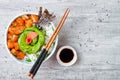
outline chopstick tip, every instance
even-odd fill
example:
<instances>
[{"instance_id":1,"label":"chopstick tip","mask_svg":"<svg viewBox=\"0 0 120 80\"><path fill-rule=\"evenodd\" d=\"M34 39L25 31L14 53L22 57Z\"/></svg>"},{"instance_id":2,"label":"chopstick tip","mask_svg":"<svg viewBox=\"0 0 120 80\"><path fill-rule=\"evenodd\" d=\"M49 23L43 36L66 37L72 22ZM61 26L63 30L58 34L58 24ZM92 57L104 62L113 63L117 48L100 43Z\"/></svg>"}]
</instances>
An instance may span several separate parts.
<instances>
[{"instance_id":1,"label":"chopstick tip","mask_svg":"<svg viewBox=\"0 0 120 80\"><path fill-rule=\"evenodd\" d=\"M67 8L67 11L70 11L70 8Z\"/></svg>"},{"instance_id":2,"label":"chopstick tip","mask_svg":"<svg viewBox=\"0 0 120 80\"><path fill-rule=\"evenodd\" d=\"M34 77L34 75L30 73L29 72L28 76L33 79Z\"/></svg>"}]
</instances>

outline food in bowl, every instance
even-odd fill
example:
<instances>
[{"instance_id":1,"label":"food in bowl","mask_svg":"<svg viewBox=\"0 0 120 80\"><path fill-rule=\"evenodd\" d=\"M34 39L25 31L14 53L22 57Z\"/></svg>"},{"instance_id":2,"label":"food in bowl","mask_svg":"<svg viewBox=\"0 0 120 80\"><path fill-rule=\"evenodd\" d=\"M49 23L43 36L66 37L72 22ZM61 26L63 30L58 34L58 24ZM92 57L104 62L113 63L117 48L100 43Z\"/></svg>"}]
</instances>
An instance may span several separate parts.
<instances>
[{"instance_id":1,"label":"food in bowl","mask_svg":"<svg viewBox=\"0 0 120 80\"><path fill-rule=\"evenodd\" d=\"M20 16L13 20L13 21L10 25L8 29L7 36L7 46L10 52L17 60L27 63L34 63L40 54L40 52L43 47L47 42L51 36L54 30L54 27L52 22L48 21L47 20L47 24L43 19L46 19L46 17L42 17L46 15L44 10L44 13L40 16L41 15L31 14L25 14ZM53 44L51 48L51 49L46 56L47 57L51 54L52 50L56 49L57 39ZM51 15L48 13L47 13L47 14ZM42 23L39 22L42 21ZM45 24L42 24L43 23Z\"/></svg>"}]
</instances>

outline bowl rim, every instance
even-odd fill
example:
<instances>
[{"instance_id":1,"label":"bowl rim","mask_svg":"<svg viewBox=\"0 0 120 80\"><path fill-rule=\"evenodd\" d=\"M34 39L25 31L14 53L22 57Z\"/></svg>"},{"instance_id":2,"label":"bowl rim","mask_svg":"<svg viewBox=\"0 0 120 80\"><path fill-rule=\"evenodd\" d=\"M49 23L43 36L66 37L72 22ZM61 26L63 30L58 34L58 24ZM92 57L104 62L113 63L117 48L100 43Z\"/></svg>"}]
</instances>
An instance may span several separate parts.
<instances>
[{"instance_id":1,"label":"bowl rim","mask_svg":"<svg viewBox=\"0 0 120 80\"><path fill-rule=\"evenodd\" d=\"M7 52L11 57L12 59L18 63L27 65L31 65L32 64L33 65L35 63L30 62L32 63L27 63L20 61L11 54L10 51L7 46L7 39L8 29L11 23L17 18L22 15L27 14L38 14L34 12L24 12L20 14L14 16L14 18L12 18L8 24L6 29L5 32L5 45ZM50 56L47 56L43 62L45 62L54 54L58 44L58 34L55 40L55 44L53 49L49 55ZM55 26L53 22L51 22L51 24L55 29Z\"/></svg>"}]
</instances>

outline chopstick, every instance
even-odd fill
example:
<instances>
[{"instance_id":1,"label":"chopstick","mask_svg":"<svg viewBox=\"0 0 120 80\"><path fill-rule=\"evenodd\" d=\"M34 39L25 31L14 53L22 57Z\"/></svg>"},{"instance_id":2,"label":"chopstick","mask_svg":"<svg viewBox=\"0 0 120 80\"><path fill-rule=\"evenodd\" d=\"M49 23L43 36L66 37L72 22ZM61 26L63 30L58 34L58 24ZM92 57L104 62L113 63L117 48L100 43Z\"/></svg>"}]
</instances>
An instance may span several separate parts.
<instances>
[{"instance_id":1,"label":"chopstick","mask_svg":"<svg viewBox=\"0 0 120 80\"><path fill-rule=\"evenodd\" d=\"M58 24L56 29L48 42L48 44L46 44L45 48L46 46L46 50L50 50L49 49L52 44L54 40L58 34L64 23L70 11L70 9L67 9L64 15Z\"/></svg>"},{"instance_id":2,"label":"chopstick","mask_svg":"<svg viewBox=\"0 0 120 80\"><path fill-rule=\"evenodd\" d=\"M45 49L44 47L40 55L35 63L31 69L28 76L32 78L33 79L39 68L45 58L45 57L53 42L60 31L68 15L70 11L70 10L68 7L64 14L57 26L54 32L48 42L45 46Z\"/></svg>"}]
</instances>

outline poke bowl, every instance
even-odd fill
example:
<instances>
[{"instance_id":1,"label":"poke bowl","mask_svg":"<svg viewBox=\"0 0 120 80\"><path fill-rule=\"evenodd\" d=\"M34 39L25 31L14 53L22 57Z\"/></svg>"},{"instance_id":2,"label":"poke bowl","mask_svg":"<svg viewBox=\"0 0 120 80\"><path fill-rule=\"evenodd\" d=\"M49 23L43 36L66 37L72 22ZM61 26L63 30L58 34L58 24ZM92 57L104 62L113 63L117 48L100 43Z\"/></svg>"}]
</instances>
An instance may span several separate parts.
<instances>
[{"instance_id":1,"label":"poke bowl","mask_svg":"<svg viewBox=\"0 0 120 80\"><path fill-rule=\"evenodd\" d=\"M35 13L24 13L26 14L22 14L15 17L10 23L7 28L6 33L5 40L6 38L5 42L7 49L8 52L12 58L16 61L20 63L29 64L34 64L37 59L39 56L42 50L42 49L48 41L52 35L55 29L54 23L53 22L49 22L49 23L41 27L38 27L34 25L34 24L38 22L38 20L39 16ZM53 43L50 49L47 54L45 59L44 62L50 58L54 53L56 49L58 42L58 35L57 37Z\"/></svg>"}]
</instances>

